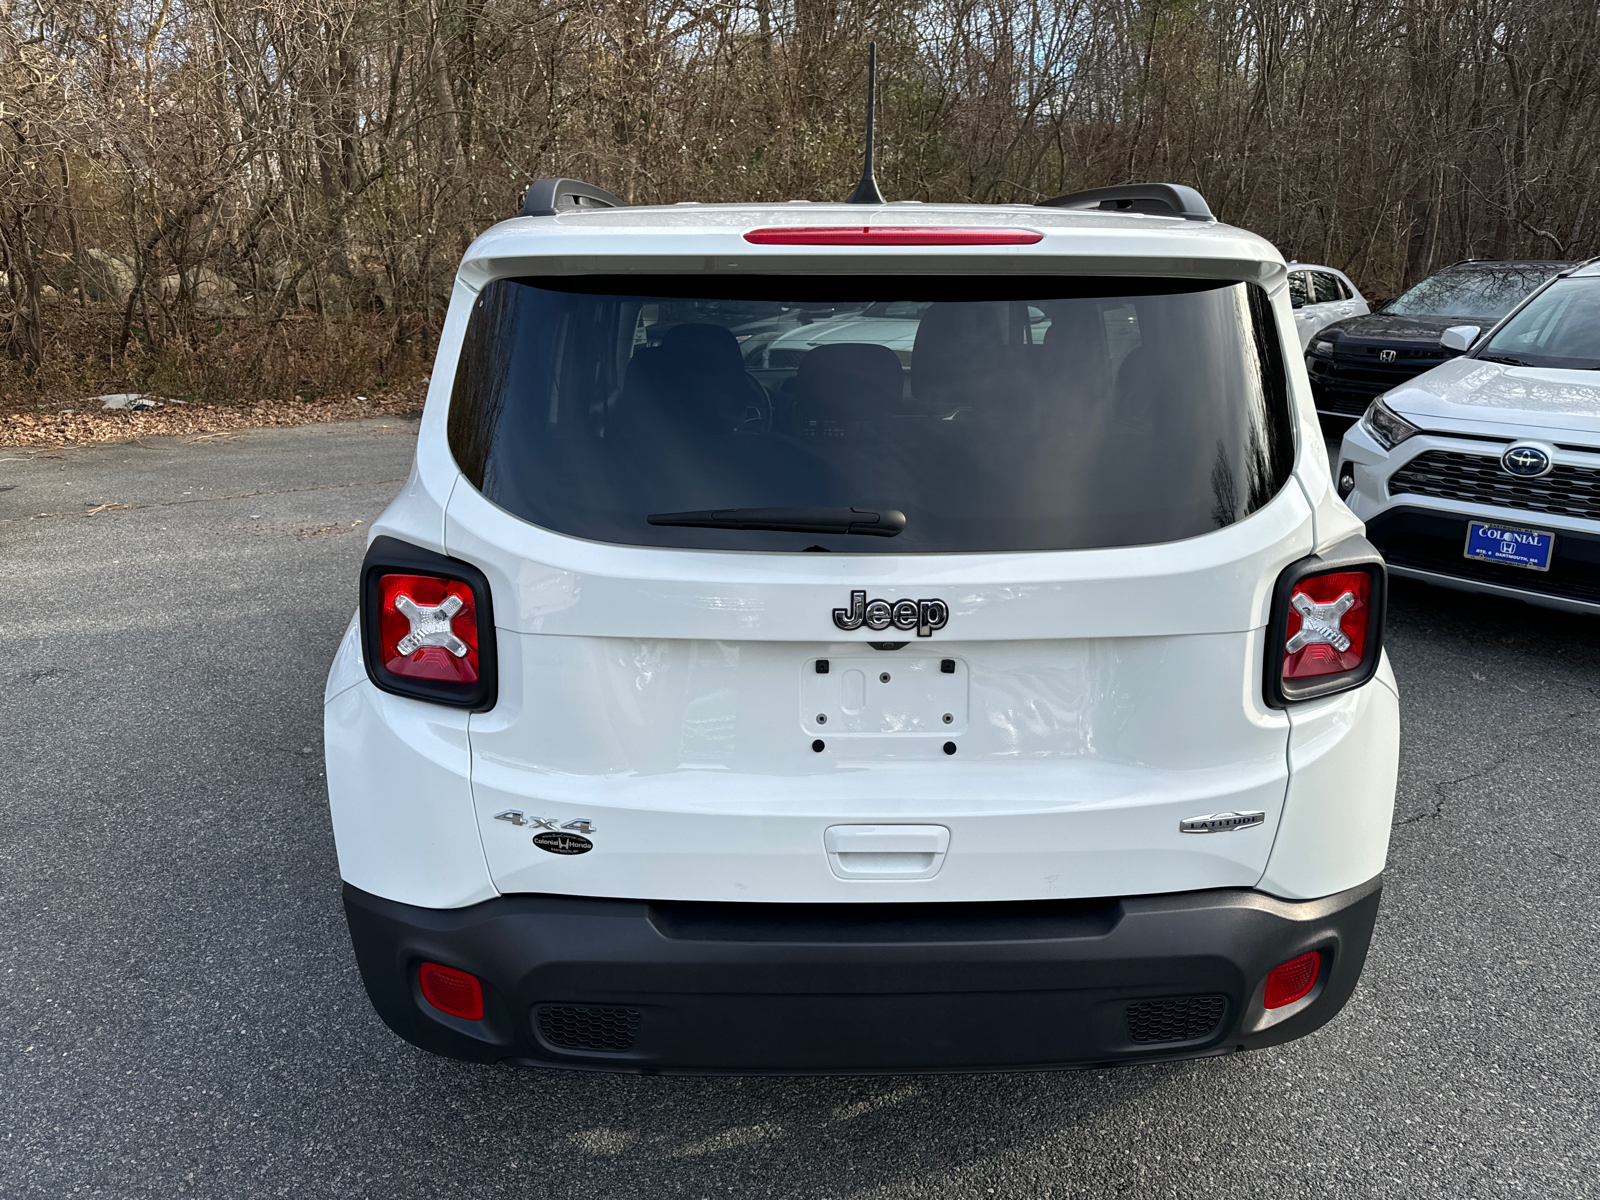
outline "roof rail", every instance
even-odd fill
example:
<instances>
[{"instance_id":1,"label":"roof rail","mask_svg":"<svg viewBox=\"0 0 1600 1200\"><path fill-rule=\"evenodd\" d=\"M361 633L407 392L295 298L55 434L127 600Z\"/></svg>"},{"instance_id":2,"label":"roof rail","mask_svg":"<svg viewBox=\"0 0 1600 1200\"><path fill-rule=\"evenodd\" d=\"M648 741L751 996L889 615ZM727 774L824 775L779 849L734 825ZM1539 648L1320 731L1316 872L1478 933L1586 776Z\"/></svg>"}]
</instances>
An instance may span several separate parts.
<instances>
[{"instance_id":1,"label":"roof rail","mask_svg":"<svg viewBox=\"0 0 1600 1200\"><path fill-rule=\"evenodd\" d=\"M628 206L620 198L594 185L572 178L548 178L535 181L527 189L519 216L550 216L582 209L617 208Z\"/></svg>"},{"instance_id":2,"label":"roof rail","mask_svg":"<svg viewBox=\"0 0 1600 1200\"><path fill-rule=\"evenodd\" d=\"M1215 217L1199 192L1189 186L1163 183L1121 184L1120 185L1062 194L1039 202L1039 206L1176 216L1195 221L1215 221Z\"/></svg>"}]
</instances>

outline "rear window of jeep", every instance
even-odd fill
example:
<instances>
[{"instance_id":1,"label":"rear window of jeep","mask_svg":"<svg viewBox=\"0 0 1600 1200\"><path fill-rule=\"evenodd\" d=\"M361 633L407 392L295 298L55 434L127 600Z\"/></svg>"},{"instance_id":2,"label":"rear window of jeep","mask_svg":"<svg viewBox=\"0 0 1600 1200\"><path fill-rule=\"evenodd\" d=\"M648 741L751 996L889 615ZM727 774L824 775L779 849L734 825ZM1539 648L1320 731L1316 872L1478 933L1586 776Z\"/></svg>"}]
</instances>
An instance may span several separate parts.
<instances>
[{"instance_id":1,"label":"rear window of jeep","mask_svg":"<svg viewBox=\"0 0 1600 1200\"><path fill-rule=\"evenodd\" d=\"M1253 284L1116 278L808 277L702 276L503 279L490 283L475 301L459 358L449 417L450 447L465 475L490 501L521 518L556 532L609 543L727 550L922 553L1057 550L1149 544L1191 537L1235 523L1266 503L1288 480L1293 450L1280 345L1266 295ZM782 508L903 512L905 526L895 537L651 524L652 514Z\"/></svg>"}]
</instances>

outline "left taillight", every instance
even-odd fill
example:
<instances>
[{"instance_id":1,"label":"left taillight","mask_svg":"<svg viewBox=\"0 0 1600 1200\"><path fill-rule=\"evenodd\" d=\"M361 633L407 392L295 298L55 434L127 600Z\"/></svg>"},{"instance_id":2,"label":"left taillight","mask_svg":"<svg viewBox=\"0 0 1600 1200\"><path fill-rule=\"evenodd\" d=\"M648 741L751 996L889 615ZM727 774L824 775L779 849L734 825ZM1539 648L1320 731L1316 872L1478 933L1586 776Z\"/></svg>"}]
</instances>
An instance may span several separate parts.
<instances>
[{"instance_id":1,"label":"left taillight","mask_svg":"<svg viewBox=\"0 0 1600 1200\"><path fill-rule=\"evenodd\" d=\"M1352 538L1326 553L1301 560L1283 571L1276 586L1266 651L1264 694L1269 704L1278 707L1359 687L1372 679L1380 660L1387 578L1383 559L1364 538Z\"/></svg>"},{"instance_id":2,"label":"left taillight","mask_svg":"<svg viewBox=\"0 0 1600 1200\"><path fill-rule=\"evenodd\" d=\"M382 690L407 697L480 711L493 707L496 691L496 656L490 595L486 577L472 565L391 538L381 537L373 541L363 564L360 613L363 653L369 679Z\"/></svg>"}]
</instances>

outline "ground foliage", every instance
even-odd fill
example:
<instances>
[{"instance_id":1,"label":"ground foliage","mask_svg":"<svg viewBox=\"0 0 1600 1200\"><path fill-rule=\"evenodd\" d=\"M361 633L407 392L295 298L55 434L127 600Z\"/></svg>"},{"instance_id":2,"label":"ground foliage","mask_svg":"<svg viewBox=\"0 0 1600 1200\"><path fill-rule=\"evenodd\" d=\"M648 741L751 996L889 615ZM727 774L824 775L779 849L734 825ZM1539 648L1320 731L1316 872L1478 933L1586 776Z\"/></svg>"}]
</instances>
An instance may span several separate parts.
<instances>
[{"instance_id":1,"label":"ground foliage","mask_svg":"<svg viewBox=\"0 0 1600 1200\"><path fill-rule=\"evenodd\" d=\"M866 40L877 39L882 73L879 178L890 199L1016 201L1125 180L1165 179L1198 185L1223 219L1262 232L1291 257L1334 263L1383 296L1462 256L1584 256L1599 244L1600 41L1594 0L724 0L0 0L0 388L6 409L49 410L91 390L150 389L215 406L374 391L425 371L459 255L474 233L515 210L530 179L562 173L589 179L636 203L843 197L858 171Z\"/></svg>"}]
</instances>

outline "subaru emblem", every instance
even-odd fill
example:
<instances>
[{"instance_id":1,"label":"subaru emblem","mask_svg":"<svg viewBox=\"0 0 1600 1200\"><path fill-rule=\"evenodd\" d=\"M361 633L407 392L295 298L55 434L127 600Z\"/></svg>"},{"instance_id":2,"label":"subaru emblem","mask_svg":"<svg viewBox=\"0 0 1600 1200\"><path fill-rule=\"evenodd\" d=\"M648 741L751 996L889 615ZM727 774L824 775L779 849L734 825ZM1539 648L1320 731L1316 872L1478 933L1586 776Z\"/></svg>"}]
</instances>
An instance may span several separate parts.
<instances>
[{"instance_id":1,"label":"subaru emblem","mask_svg":"<svg viewBox=\"0 0 1600 1200\"><path fill-rule=\"evenodd\" d=\"M1537 478L1547 474L1552 470L1554 465L1550 454L1540 446L1526 443L1517 443L1507 448L1501 456L1501 465L1506 472L1519 478Z\"/></svg>"}]
</instances>

